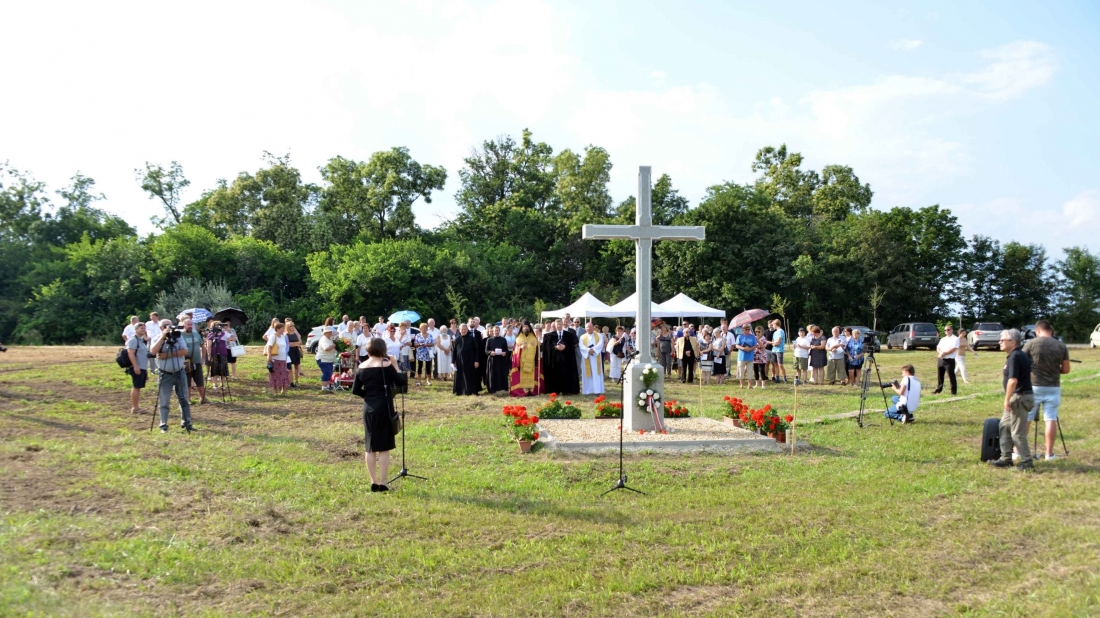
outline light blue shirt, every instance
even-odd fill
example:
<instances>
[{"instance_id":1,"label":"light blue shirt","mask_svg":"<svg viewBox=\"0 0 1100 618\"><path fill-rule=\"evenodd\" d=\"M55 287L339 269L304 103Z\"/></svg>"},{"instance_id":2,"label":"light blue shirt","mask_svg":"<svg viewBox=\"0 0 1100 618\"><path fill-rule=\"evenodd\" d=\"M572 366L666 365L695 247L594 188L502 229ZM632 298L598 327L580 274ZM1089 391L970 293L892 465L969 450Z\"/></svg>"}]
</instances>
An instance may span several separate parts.
<instances>
[{"instance_id":1,"label":"light blue shirt","mask_svg":"<svg viewBox=\"0 0 1100 618\"><path fill-rule=\"evenodd\" d=\"M742 334L737 336L736 344L739 346L745 346L753 348L758 344L755 335L746 335ZM748 351L738 350L738 360L742 362L753 362L755 351L753 350Z\"/></svg>"}]
</instances>

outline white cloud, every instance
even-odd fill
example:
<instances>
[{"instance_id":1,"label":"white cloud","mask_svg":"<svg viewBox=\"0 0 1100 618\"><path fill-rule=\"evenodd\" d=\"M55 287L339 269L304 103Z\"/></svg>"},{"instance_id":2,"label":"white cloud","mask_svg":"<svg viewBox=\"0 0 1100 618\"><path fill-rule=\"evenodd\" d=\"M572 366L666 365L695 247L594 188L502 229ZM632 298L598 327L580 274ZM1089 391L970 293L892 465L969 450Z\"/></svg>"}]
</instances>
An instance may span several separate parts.
<instances>
[{"instance_id":1,"label":"white cloud","mask_svg":"<svg viewBox=\"0 0 1100 618\"><path fill-rule=\"evenodd\" d=\"M1055 54L1047 45L1034 41L1017 41L1010 44L981 52L982 57L991 62L977 72L962 76L962 82L976 87L979 92L990 99L1003 100L1016 97L1028 90L1043 85L1049 81L1055 72L1057 65Z\"/></svg>"},{"instance_id":2,"label":"white cloud","mask_svg":"<svg viewBox=\"0 0 1100 618\"><path fill-rule=\"evenodd\" d=\"M1042 244L1048 249L1048 256L1056 259L1060 257L1059 247L1083 246L1095 251L1100 247L1097 242L1100 225L1100 190L1086 190L1067 200L1060 208L1037 206L1016 198L1000 197L981 203L961 203L947 206L957 218L968 237L977 234L991 237L1005 242L1012 240L1027 244Z\"/></svg>"},{"instance_id":3,"label":"white cloud","mask_svg":"<svg viewBox=\"0 0 1100 618\"><path fill-rule=\"evenodd\" d=\"M887 75L871 83L810 91L792 103L776 96L758 103L750 114L735 115L715 88L706 83L626 91L589 90L566 122L573 135L607 147L618 165L612 176L616 194L630 194L636 165L652 163L656 174L667 170L690 198L698 199L707 185L722 180L749 181L749 165L757 147L783 143L806 154L811 167L840 162L851 166L875 191L875 206L924 205L941 201L936 191L975 170L974 146L956 132L938 130L942 120L965 118L1047 81L1054 72L1053 56L1047 46L1033 42L1019 42L977 54L985 63L970 73L923 76Z\"/></svg>"},{"instance_id":4,"label":"white cloud","mask_svg":"<svg viewBox=\"0 0 1100 618\"><path fill-rule=\"evenodd\" d=\"M725 91L708 82L675 83L676 67L637 69L634 89L618 90L574 53L569 23L552 4L537 0L468 4L460 0L419 0L408 3L317 5L289 2L98 5L73 2L59 22L54 5L17 3L0 6L0 21L22 24L0 39L0 56L20 59L18 96L0 97L0 117L21 120L0 126L3 157L58 188L77 170L96 179L109 199L105 206L147 232L156 209L134 181L132 170L147 161L180 161L192 183L190 200L222 178L259 168L261 152L290 153L308 181L320 180L315 167L336 154L361 159L390 146L408 145L417 160L447 167L448 187L429 205L419 201L414 209L422 225L432 226L453 213L461 161L480 141L528 127L558 149L600 145L613 155L612 193L616 201L634 193L637 165L651 164L657 174L668 172L686 196L697 201L709 185L726 180L749 181L752 157L760 146L784 143L808 156L808 166L847 163L876 190L876 206L919 205L939 201L937 190L972 170L977 158L963 135L938 129L942 119L964 118L1050 82L1057 68L1055 54L1041 42L1021 41L975 54L979 68L961 73L883 76L873 80L779 97L748 81ZM1096 196L1082 194L1064 206L1070 220L1096 226ZM898 50L917 49L921 41L902 40ZM745 112L733 100L755 102Z\"/></svg>"},{"instance_id":5,"label":"white cloud","mask_svg":"<svg viewBox=\"0 0 1100 618\"><path fill-rule=\"evenodd\" d=\"M887 49L906 51L911 51L916 49L922 45L924 41L913 39L899 39L890 41L887 45Z\"/></svg>"},{"instance_id":6,"label":"white cloud","mask_svg":"<svg viewBox=\"0 0 1100 618\"><path fill-rule=\"evenodd\" d=\"M1090 234L1095 236L1097 222L1100 214L1100 193L1096 190L1088 190L1077 195L1063 205L1063 214L1068 223L1068 227L1077 228L1081 226L1090 226Z\"/></svg>"}]
</instances>

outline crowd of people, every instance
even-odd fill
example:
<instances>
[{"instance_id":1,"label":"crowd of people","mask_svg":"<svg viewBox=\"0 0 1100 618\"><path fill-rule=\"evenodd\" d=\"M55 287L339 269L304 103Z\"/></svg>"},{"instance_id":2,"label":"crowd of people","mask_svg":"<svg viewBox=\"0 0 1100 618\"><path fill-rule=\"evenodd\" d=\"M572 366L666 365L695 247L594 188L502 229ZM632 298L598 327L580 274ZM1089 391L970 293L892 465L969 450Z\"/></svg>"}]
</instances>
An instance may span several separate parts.
<instances>
[{"instance_id":1,"label":"crowd of people","mask_svg":"<svg viewBox=\"0 0 1100 618\"><path fill-rule=\"evenodd\" d=\"M201 332L195 324L192 313L179 314L176 325L169 319L162 319L157 312L151 312L148 321L143 322L134 315L121 334L128 361L126 371L131 378L131 413L140 413L140 392L146 387L150 372L158 376L157 407L159 411L161 432L168 432L168 417L172 394L176 394L182 414L181 427L189 432L192 428L190 407L192 392L197 391L200 405L208 404L206 380L210 380L210 388L216 392L228 388L228 380L236 378L236 357L230 350L238 345L237 333L231 325L218 322L211 317L205 322L205 331Z\"/></svg>"},{"instance_id":2,"label":"crowd of people","mask_svg":"<svg viewBox=\"0 0 1100 618\"><path fill-rule=\"evenodd\" d=\"M292 319L274 319L263 336L270 388L276 397L299 385L303 352L311 344L324 392L331 392L339 380L349 379L352 393L364 399L365 460L374 491L388 491L386 479L398 421L393 403L394 393L414 379L417 386L432 386L432 379L450 381L454 395L478 395L482 390L522 397L547 393L597 395L604 393L605 378L618 381L640 342L637 328L601 327L568 315L542 323L510 318L483 326L479 317L438 326L431 318L414 327L409 321L390 323L380 316L372 328L362 315L359 320L327 318L312 344L303 339ZM723 384L728 375L744 389L766 389L768 383L788 383L785 351L789 345L794 355L794 385L859 385L866 354L863 334L857 329L833 327L828 338L820 325L808 324L790 342L780 320L769 320L765 326L730 326L724 318L718 326L654 322L649 333L650 349L670 379L676 374L682 383L709 383ZM180 404L182 429L191 430L190 391L198 390L201 405L207 403L206 380L218 391L236 377L237 335L232 326L209 319L202 334L189 314L180 314L177 325L153 312L145 323L134 315L122 333L132 381L131 412L139 412L140 395L152 370L158 374L158 405L161 432L167 432L169 408L173 392ZM1004 330L999 341L1007 356L1004 372L1005 397L1000 428L1001 457L991 465L1032 469L1032 456L1027 444L1027 427L1044 411L1046 459L1052 459L1060 399L1060 375L1070 372L1067 347L1055 338L1048 322L1040 321L1036 327L1038 337L1023 347L1020 331ZM970 350L964 330L957 335L949 324L937 347L937 387L934 393L942 392L946 377L953 395L957 392L956 372L968 383L965 359ZM920 404L922 386L912 365L905 364L900 378L890 385L895 394L884 415L909 424Z\"/></svg>"}]
</instances>

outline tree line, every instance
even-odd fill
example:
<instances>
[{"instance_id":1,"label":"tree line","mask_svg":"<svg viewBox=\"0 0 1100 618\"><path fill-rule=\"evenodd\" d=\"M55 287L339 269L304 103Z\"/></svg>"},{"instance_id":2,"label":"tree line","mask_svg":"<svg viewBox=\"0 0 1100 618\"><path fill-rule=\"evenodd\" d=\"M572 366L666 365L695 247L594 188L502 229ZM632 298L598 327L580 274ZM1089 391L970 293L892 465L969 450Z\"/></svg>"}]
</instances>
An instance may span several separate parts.
<instances>
[{"instance_id":1,"label":"tree line","mask_svg":"<svg viewBox=\"0 0 1100 618\"><path fill-rule=\"evenodd\" d=\"M190 204L180 200L189 183L179 163L144 165L134 179L164 211L153 219L159 231L142 237L125 221L100 209L94 180L76 173L68 186L56 191L5 162L0 174L0 341L36 344L113 343L129 315L156 309L169 316L188 306L238 306L253 318L242 334L256 340L274 315L311 325L341 313L375 316L406 308L437 317L536 315L541 309L565 305L587 290L611 304L634 292L634 247L629 241L583 242L580 231L584 223L633 223L634 196L616 204L607 190L612 166L609 152L597 146L557 152L525 130L518 140L504 135L473 148L458 173L457 215L432 230L418 226L412 206L443 189L448 173L443 167L417 162L404 147L377 152L364 162L336 156L320 167L321 184L305 183L289 157L265 153L260 169L220 181ZM655 244L654 297L661 300L680 292L733 314L754 307L780 310L794 323L879 323L880 330L907 320L996 320L1015 327L1047 317L1068 340L1083 340L1100 319L1100 258L1083 247L1069 248L1055 261L1042 246L965 235L953 213L942 207L870 209L873 192L848 166L829 165L818 171L805 168L802 155L783 146L762 148L753 161L754 182L714 184L694 208L665 174L653 184L653 223L707 226L706 242Z\"/></svg>"}]
</instances>

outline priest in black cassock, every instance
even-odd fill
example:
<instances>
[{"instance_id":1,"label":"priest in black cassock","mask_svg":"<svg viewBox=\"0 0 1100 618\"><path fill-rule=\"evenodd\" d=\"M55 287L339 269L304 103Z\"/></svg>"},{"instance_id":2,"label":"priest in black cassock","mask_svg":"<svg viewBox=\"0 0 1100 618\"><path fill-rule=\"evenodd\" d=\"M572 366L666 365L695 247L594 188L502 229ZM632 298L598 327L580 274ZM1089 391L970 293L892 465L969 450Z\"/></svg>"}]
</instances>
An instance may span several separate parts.
<instances>
[{"instance_id":1,"label":"priest in black cassock","mask_svg":"<svg viewBox=\"0 0 1100 618\"><path fill-rule=\"evenodd\" d=\"M487 361L487 370L486 377L487 389L490 394L500 391L506 391L510 389L509 381L511 366L511 354L508 349L508 341L500 335L500 326L489 326L489 336L485 342L485 350Z\"/></svg>"},{"instance_id":2,"label":"priest in black cassock","mask_svg":"<svg viewBox=\"0 0 1100 618\"><path fill-rule=\"evenodd\" d=\"M577 337L569 330L564 329L561 319L554 321L553 330L544 334L542 348L545 361L544 376L546 388L546 392L564 395L571 395L580 393L578 367L576 360L577 350Z\"/></svg>"},{"instance_id":3,"label":"priest in black cassock","mask_svg":"<svg viewBox=\"0 0 1100 618\"><path fill-rule=\"evenodd\" d=\"M481 352L480 338L476 336L476 331L471 331L466 324L460 324L458 334L454 337L453 348L453 361L455 368L453 379L453 394L458 395L477 395L481 389L481 382L479 374Z\"/></svg>"}]
</instances>

